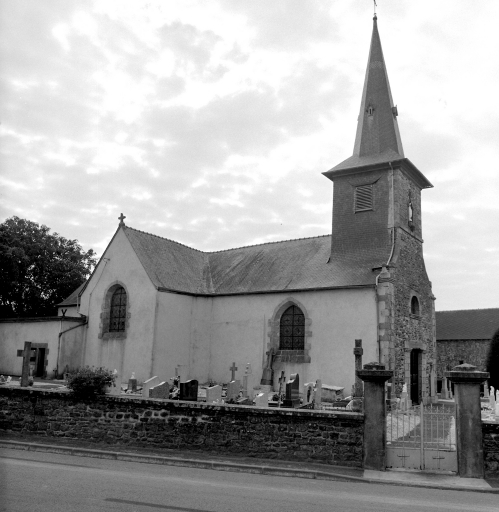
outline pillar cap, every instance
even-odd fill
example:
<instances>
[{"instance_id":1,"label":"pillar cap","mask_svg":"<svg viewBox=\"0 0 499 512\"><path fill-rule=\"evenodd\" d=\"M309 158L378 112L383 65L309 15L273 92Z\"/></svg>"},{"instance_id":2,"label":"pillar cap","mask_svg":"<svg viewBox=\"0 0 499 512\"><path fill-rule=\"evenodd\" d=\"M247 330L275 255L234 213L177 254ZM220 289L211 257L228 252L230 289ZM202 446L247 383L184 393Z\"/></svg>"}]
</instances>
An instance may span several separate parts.
<instances>
[{"instance_id":1,"label":"pillar cap","mask_svg":"<svg viewBox=\"0 0 499 512\"><path fill-rule=\"evenodd\" d=\"M378 382L382 383L389 379L393 376L393 371L385 370L385 365L376 362L372 362L364 365L364 369L356 371L356 374L361 380L366 381Z\"/></svg>"},{"instance_id":2,"label":"pillar cap","mask_svg":"<svg viewBox=\"0 0 499 512\"><path fill-rule=\"evenodd\" d=\"M466 383L464 382L472 383L476 383L480 384L484 381L488 379L490 376L489 372L476 371L476 366L466 363L453 367L455 368L451 371L446 371L444 375L448 378L454 383Z\"/></svg>"}]
</instances>

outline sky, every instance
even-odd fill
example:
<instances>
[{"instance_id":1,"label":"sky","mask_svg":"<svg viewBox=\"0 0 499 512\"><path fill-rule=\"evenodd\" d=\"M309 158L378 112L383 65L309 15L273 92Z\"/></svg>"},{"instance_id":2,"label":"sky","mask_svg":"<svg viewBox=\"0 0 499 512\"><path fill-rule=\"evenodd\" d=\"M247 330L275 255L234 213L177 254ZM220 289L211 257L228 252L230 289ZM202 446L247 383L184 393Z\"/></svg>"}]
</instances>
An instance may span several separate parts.
<instances>
[{"instance_id":1,"label":"sky","mask_svg":"<svg viewBox=\"0 0 499 512\"><path fill-rule=\"evenodd\" d=\"M41 0L0 0L0 222L15 215L44 225L101 256L118 226L120 212L128 226L208 251L331 233L332 183L321 174L352 154L372 29L373 2L369 0ZM499 85L498 32L499 2L452 0L377 0L378 25L406 158L410 159L435 186L422 192L424 255L438 310L499 307Z\"/></svg>"}]
</instances>

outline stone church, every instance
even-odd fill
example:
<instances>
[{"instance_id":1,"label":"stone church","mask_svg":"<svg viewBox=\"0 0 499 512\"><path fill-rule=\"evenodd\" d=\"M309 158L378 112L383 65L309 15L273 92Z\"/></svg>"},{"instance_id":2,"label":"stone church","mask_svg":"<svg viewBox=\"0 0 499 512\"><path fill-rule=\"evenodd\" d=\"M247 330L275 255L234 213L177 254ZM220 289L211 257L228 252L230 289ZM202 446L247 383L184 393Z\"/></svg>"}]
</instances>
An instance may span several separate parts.
<instances>
[{"instance_id":1,"label":"stone church","mask_svg":"<svg viewBox=\"0 0 499 512\"><path fill-rule=\"evenodd\" d=\"M404 154L397 119L397 107L393 104L375 16L353 155L322 174L333 182L333 210L332 235L270 243L207 253L126 225L121 215L119 226L88 282L62 304L67 320L78 317L79 323L66 330L48 356L56 359L47 366L76 366L86 364L116 369L125 382L133 371L140 382L156 375L165 380L174 377L176 365L185 365L188 377L204 382L228 382L233 361L239 368L236 378L241 378L246 364L250 363L256 378L274 386L282 371L299 374L301 383L321 379L323 383L345 388L348 395L355 380L353 347L356 339L362 339L364 362L379 361L394 371L392 388L398 395L405 383L414 402L431 401L436 395L436 354L434 297L425 268L422 249L421 190L433 186Z\"/></svg>"}]
</instances>

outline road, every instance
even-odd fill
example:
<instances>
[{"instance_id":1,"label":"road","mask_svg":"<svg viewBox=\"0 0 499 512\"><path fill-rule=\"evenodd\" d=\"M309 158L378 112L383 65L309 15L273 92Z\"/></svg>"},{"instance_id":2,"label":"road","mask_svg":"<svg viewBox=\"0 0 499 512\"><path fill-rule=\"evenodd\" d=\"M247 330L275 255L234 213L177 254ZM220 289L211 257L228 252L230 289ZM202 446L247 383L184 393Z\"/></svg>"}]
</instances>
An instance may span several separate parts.
<instances>
[{"instance_id":1,"label":"road","mask_svg":"<svg viewBox=\"0 0 499 512\"><path fill-rule=\"evenodd\" d=\"M89 458L55 454L2 449L0 453L0 512L48 512L91 511L148 512L160 511L201 512L262 512L385 511L454 511L497 512L499 508L499 496L492 494L439 490L365 483L337 482L187 468Z\"/></svg>"}]
</instances>

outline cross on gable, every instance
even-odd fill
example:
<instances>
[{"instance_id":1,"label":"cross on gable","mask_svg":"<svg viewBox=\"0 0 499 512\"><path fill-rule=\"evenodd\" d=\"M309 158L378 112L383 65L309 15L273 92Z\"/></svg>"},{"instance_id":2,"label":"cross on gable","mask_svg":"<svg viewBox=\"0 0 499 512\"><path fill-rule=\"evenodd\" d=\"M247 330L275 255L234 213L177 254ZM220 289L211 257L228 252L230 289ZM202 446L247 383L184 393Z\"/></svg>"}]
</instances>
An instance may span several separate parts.
<instances>
[{"instance_id":1,"label":"cross on gable","mask_svg":"<svg viewBox=\"0 0 499 512\"><path fill-rule=\"evenodd\" d=\"M124 223L124 219L127 217L122 214L124 213L121 213L120 217L117 218L120 220L120 224L118 225L122 226L126 225Z\"/></svg>"},{"instance_id":2,"label":"cross on gable","mask_svg":"<svg viewBox=\"0 0 499 512\"><path fill-rule=\"evenodd\" d=\"M235 366L235 362L233 362L231 367L229 369L232 373L231 381L235 380L235 373L238 369L239 368Z\"/></svg>"}]
</instances>

